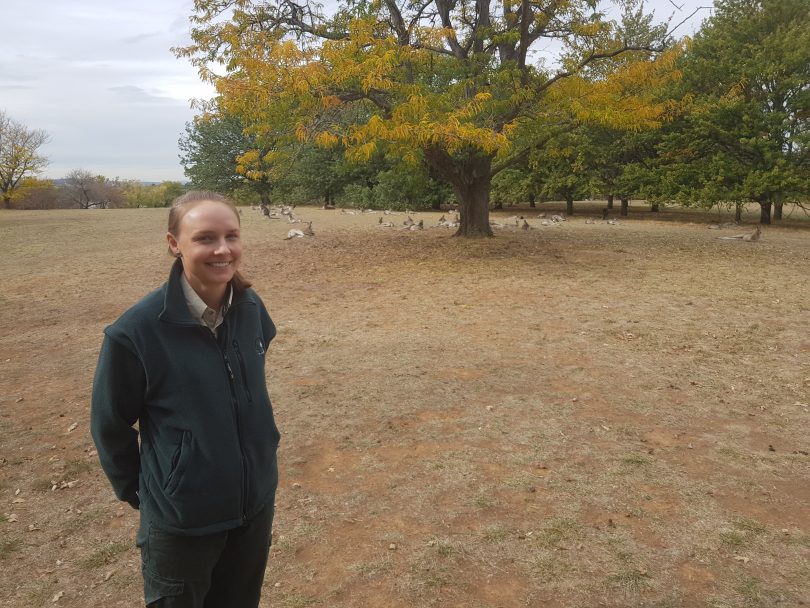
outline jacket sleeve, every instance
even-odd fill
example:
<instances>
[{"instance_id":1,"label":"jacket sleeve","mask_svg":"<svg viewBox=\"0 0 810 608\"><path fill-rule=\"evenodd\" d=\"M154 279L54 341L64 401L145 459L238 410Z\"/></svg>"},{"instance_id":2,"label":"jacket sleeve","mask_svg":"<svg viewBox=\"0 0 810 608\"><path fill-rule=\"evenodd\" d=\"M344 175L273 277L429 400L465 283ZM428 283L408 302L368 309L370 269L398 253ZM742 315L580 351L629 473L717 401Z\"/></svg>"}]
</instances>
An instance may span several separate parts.
<instances>
[{"instance_id":1,"label":"jacket sleeve","mask_svg":"<svg viewBox=\"0 0 810 608\"><path fill-rule=\"evenodd\" d=\"M269 346L270 343L276 335L276 328L263 303L260 302L259 306L263 338L265 349Z\"/></svg>"},{"instance_id":2,"label":"jacket sleeve","mask_svg":"<svg viewBox=\"0 0 810 608\"><path fill-rule=\"evenodd\" d=\"M94 378L91 405L91 433L97 449L101 465L110 482L117 497L137 509L139 505L138 491L140 463L138 432L133 426L140 417L146 388L146 378L143 366L135 353L117 341L105 334Z\"/></svg>"}]
</instances>

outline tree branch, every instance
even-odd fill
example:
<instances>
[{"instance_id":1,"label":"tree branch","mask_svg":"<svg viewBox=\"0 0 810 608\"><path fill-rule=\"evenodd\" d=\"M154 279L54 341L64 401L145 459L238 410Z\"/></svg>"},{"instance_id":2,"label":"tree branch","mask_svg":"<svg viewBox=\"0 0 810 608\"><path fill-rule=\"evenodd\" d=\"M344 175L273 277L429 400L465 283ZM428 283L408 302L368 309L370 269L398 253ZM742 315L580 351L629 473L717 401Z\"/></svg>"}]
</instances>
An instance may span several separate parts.
<instances>
[{"instance_id":1,"label":"tree branch","mask_svg":"<svg viewBox=\"0 0 810 608\"><path fill-rule=\"evenodd\" d=\"M453 0L434 0L443 28L453 31L453 34L447 37L448 43L454 55L461 60L466 59L466 53L456 38L455 34L455 30L450 19L450 12L454 5Z\"/></svg>"},{"instance_id":2,"label":"tree branch","mask_svg":"<svg viewBox=\"0 0 810 608\"><path fill-rule=\"evenodd\" d=\"M570 77L578 73L593 61L615 57L626 52L639 51L660 52L661 49L646 47L640 47L626 45L613 51L600 53L592 53L577 65L575 69L559 72L553 77L541 85L536 92L541 93L547 89L559 80Z\"/></svg>"}]
</instances>

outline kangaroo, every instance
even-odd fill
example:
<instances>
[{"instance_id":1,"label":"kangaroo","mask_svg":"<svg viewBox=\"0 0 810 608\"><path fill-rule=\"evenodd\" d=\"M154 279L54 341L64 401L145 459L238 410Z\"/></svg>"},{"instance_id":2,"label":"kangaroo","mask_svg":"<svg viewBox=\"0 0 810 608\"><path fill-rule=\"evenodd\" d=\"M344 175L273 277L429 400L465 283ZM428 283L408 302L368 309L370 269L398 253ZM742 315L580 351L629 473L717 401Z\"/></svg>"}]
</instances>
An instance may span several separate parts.
<instances>
[{"instance_id":1,"label":"kangaroo","mask_svg":"<svg viewBox=\"0 0 810 608\"><path fill-rule=\"evenodd\" d=\"M754 242L759 240L761 236L761 230L760 226L756 226L755 230L753 232L730 236L722 236L717 238L725 240L741 240L745 241Z\"/></svg>"},{"instance_id":2,"label":"kangaroo","mask_svg":"<svg viewBox=\"0 0 810 608\"><path fill-rule=\"evenodd\" d=\"M283 240L288 240L298 237L296 238L301 238L305 237L305 235L302 230L295 229L291 229L290 231L289 229L287 236L283 238L285 239Z\"/></svg>"}]
</instances>

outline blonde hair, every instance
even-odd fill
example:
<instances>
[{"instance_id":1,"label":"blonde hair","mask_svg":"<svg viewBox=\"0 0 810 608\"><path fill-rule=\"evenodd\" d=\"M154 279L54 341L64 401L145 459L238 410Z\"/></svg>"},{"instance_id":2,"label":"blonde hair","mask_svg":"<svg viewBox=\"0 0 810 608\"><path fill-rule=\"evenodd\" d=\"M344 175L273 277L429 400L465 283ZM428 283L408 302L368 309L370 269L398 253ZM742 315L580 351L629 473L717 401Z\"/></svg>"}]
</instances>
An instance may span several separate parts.
<instances>
[{"instance_id":1,"label":"blonde hair","mask_svg":"<svg viewBox=\"0 0 810 608\"><path fill-rule=\"evenodd\" d=\"M240 226L241 220L238 210L232 201L223 195L214 192L206 191L192 190L174 199L170 207L168 219L168 232L177 237L179 233L179 224L186 213L198 204L209 201L224 204L232 210ZM249 288L252 284L237 270L230 282L236 294L242 293Z\"/></svg>"}]
</instances>

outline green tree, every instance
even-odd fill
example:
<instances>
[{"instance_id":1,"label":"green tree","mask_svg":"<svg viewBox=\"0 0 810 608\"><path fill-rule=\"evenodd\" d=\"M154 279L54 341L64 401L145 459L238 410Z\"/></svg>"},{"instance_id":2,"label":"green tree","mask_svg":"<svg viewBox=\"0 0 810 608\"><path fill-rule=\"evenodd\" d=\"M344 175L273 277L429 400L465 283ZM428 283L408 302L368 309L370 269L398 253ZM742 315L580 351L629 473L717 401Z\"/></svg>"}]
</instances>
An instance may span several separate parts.
<instances>
[{"instance_id":1,"label":"green tree","mask_svg":"<svg viewBox=\"0 0 810 608\"><path fill-rule=\"evenodd\" d=\"M186 176L190 179L192 187L233 195L237 190L255 193L264 202L270 202L271 183L267 171L263 170L262 159L264 155L255 138L248 134L244 124L238 117L215 110L198 117L191 123L186 124L185 133L178 142L181 152L180 159Z\"/></svg>"},{"instance_id":2,"label":"green tree","mask_svg":"<svg viewBox=\"0 0 810 608\"><path fill-rule=\"evenodd\" d=\"M349 165L340 148L322 148L306 142L298 145L292 161L287 163L284 171L276 174L276 187L278 192L285 200L297 203L304 203L316 201L322 201L324 205L334 205L347 184L364 176L352 176L357 171Z\"/></svg>"},{"instance_id":3,"label":"green tree","mask_svg":"<svg viewBox=\"0 0 810 608\"><path fill-rule=\"evenodd\" d=\"M8 209L15 192L25 178L33 177L42 172L47 165L47 158L39 153L39 148L49 140L48 134L44 130L31 129L7 116L4 111L0 111L0 192L3 202L3 207Z\"/></svg>"},{"instance_id":4,"label":"green tree","mask_svg":"<svg viewBox=\"0 0 810 608\"><path fill-rule=\"evenodd\" d=\"M687 204L707 204L754 201L761 206L761 223L770 224L772 205L806 200L810 191L810 5L804 0L718 0L714 14L696 37L683 62L683 94L691 103L689 111L667 131L659 148L660 162L658 195L662 198L673 198Z\"/></svg>"},{"instance_id":5,"label":"green tree","mask_svg":"<svg viewBox=\"0 0 810 608\"><path fill-rule=\"evenodd\" d=\"M472 237L490 235L488 208L492 177L503 170L522 163L571 117L628 129L657 123L663 109L649 102L645 87L669 76L676 52L663 52L653 61L634 62L599 71L595 65L629 52L649 49L648 41L636 40L598 12L594 0L508 0L494 4L488 0L427 0L423 2L343 0L331 16L314 2L196 0L192 45L176 52L191 58L206 78L217 85L223 110L266 129L266 133L294 132L297 137L324 146L343 145L349 158L368 159L380 148L413 163L426 162L431 172L451 185L462 210L458 235ZM557 44L563 50L553 68L530 60L537 49ZM268 143L271 162L285 148ZM220 76L210 62L222 64L227 73ZM235 9L224 19L226 9Z\"/></svg>"},{"instance_id":6,"label":"green tree","mask_svg":"<svg viewBox=\"0 0 810 608\"><path fill-rule=\"evenodd\" d=\"M574 215L574 200L591 196L598 182L595 172L595 163L592 157L593 147L585 127L563 134L555 138L545 146L541 157L534 161L541 186L539 192L544 199L566 200L566 215Z\"/></svg>"},{"instance_id":7,"label":"green tree","mask_svg":"<svg viewBox=\"0 0 810 608\"><path fill-rule=\"evenodd\" d=\"M533 171L527 166L508 168L493 176L491 191L491 209L502 209L504 204L511 206L528 201L531 207L535 207L536 196L540 189L539 178L537 172Z\"/></svg>"}]
</instances>

